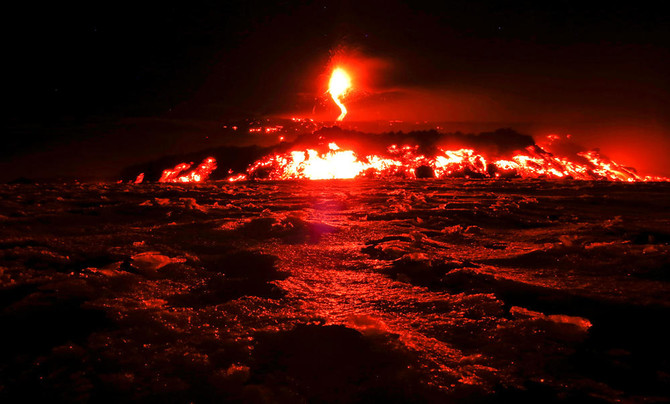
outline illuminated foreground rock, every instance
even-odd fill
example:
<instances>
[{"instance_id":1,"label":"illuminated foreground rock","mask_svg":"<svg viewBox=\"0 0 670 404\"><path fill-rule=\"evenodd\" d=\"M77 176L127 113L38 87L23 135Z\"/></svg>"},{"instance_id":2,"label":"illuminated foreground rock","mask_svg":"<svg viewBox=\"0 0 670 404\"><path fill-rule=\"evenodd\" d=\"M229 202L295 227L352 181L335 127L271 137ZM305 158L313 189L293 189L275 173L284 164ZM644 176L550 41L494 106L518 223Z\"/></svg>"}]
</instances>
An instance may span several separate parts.
<instances>
[{"instance_id":1,"label":"illuminated foreground rock","mask_svg":"<svg viewBox=\"0 0 670 404\"><path fill-rule=\"evenodd\" d=\"M669 256L670 188L668 184L571 181L430 180L380 181L357 179L344 181L290 181L261 183L9 185L0 186L0 271L3 335L0 400L123 401L421 402L524 401L532 402L635 401L667 399L668 347L663 329L670 312Z\"/></svg>"}]
</instances>

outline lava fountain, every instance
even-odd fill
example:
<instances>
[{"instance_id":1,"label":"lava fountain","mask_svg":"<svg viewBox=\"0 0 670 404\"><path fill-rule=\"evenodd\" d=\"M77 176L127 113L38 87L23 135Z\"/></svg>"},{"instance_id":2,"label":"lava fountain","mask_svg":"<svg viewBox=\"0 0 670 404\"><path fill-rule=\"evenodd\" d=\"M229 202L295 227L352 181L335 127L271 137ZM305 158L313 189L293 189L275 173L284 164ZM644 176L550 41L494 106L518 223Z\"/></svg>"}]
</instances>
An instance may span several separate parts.
<instances>
[{"instance_id":1,"label":"lava fountain","mask_svg":"<svg viewBox=\"0 0 670 404\"><path fill-rule=\"evenodd\" d=\"M351 88L351 79L347 72L343 69L338 67L333 70L329 83L328 93L330 94L334 102L339 106L341 112L336 121L342 121L347 114L347 110L341 99L343 97L348 93Z\"/></svg>"}]
</instances>

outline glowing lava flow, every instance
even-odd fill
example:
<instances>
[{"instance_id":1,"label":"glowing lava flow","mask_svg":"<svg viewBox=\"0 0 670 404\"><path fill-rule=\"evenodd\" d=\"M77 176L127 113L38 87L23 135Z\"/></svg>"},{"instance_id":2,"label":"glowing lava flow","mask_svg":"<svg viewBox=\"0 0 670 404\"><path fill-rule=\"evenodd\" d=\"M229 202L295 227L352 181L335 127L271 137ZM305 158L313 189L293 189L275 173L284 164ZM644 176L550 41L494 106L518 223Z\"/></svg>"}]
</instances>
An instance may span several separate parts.
<instances>
[{"instance_id":1,"label":"glowing lava flow","mask_svg":"<svg viewBox=\"0 0 670 404\"><path fill-rule=\"evenodd\" d=\"M554 155L537 146L531 146L504 159L488 157L472 149L464 149L451 150L439 148L435 155L429 156L419 153L419 146L389 146L383 155L375 154L362 155L352 150L343 150L334 143L329 143L327 151L320 152L314 149L296 150L267 156L257 161L247 169L247 174L228 178L232 182L251 178L277 180L300 179L344 179L360 177L391 178L519 178L597 180L632 182L645 181L668 181L668 178L638 175L633 169L627 168L608 159L594 151L579 153L574 161Z\"/></svg>"},{"instance_id":2,"label":"glowing lava flow","mask_svg":"<svg viewBox=\"0 0 670 404\"><path fill-rule=\"evenodd\" d=\"M199 182L206 180L213 171L217 168L216 161L213 157L209 157L204 159L201 164L191 171L188 171L194 163L180 163L172 169L168 169L164 170L158 182L180 183Z\"/></svg>"},{"instance_id":3,"label":"glowing lava flow","mask_svg":"<svg viewBox=\"0 0 670 404\"><path fill-rule=\"evenodd\" d=\"M342 121L347 114L347 110L340 98L345 96L351 87L351 77L340 67L334 69L329 82L328 92L331 96L334 102L339 106L341 113L337 119L337 121Z\"/></svg>"},{"instance_id":4,"label":"glowing lava flow","mask_svg":"<svg viewBox=\"0 0 670 404\"><path fill-rule=\"evenodd\" d=\"M374 153L361 154L361 150L342 149L334 142L323 139L312 148L292 150L271 154L251 164L244 173L233 174L226 179L230 182L243 181L248 179L275 180L308 179L314 180L333 179L349 179L362 177L381 178L494 178L559 179L636 182L657 181L670 181L669 178L638 175L634 169L620 165L595 151L580 152L568 157L553 154L547 149L536 144L507 155L488 154L470 148L448 149L441 147L431 148L429 154L424 154L419 145L391 145ZM205 181L217 167L216 160L209 156L198 166L192 169L193 163L181 163L173 168L164 170L158 182L184 183ZM140 183L145 177L140 173L135 182Z\"/></svg>"}]
</instances>

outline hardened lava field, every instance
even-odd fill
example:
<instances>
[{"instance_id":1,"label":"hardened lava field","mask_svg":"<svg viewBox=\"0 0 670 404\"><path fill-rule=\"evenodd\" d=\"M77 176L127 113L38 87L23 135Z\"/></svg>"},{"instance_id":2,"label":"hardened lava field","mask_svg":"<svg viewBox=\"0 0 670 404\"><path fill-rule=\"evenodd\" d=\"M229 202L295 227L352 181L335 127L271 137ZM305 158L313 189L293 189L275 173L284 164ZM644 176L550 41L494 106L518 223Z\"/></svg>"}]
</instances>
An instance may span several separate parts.
<instances>
[{"instance_id":1,"label":"hardened lava field","mask_svg":"<svg viewBox=\"0 0 670 404\"><path fill-rule=\"evenodd\" d=\"M53 401L258 402L653 402L669 399L670 359L665 327L670 312L670 185L666 183L630 183L522 180L441 180L385 181L358 179L354 180L184 184L129 184L0 185L0 296L3 337L0 371L0 402L47 400Z\"/></svg>"}]
</instances>

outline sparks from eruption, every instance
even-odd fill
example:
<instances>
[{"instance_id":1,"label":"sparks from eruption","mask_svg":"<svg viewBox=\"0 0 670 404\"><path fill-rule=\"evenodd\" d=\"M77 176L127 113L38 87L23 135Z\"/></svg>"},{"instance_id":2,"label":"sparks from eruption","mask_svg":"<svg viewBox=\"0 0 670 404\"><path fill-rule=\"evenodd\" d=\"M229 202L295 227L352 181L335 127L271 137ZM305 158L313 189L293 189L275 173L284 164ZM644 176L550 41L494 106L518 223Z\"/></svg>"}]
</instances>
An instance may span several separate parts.
<instances>
[{"instance_id":1,"label":"sparks from eruption","mask_svg":"<svg viewBox=\"0 0 670 404\"><path fill-rule=\"evenodd\" d=\"M328 93L330 94L334 102L339 106L341 112L336 121L342 121L347 114L347 110L341 99L343 97L348 93L352 85L350 75L343 69L338 67L333 70L329 83Z\"/></svg>"}]
</instances>

